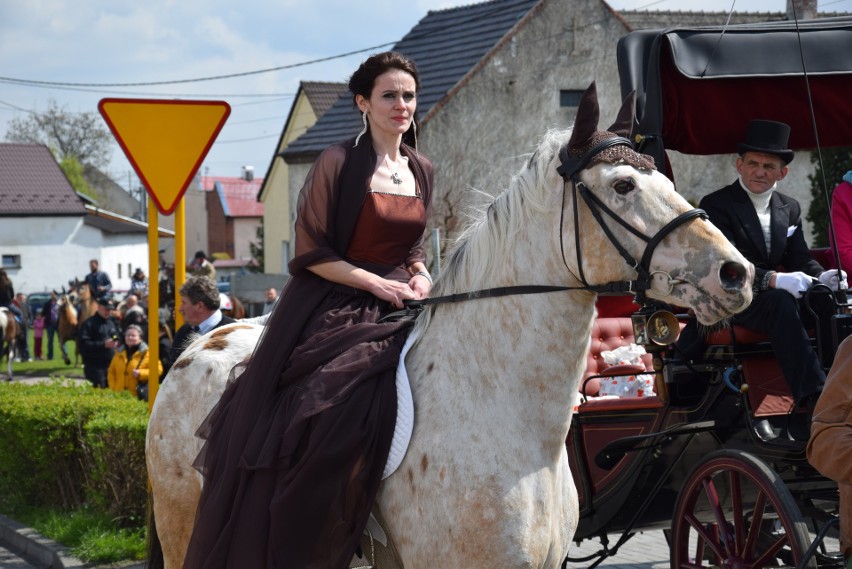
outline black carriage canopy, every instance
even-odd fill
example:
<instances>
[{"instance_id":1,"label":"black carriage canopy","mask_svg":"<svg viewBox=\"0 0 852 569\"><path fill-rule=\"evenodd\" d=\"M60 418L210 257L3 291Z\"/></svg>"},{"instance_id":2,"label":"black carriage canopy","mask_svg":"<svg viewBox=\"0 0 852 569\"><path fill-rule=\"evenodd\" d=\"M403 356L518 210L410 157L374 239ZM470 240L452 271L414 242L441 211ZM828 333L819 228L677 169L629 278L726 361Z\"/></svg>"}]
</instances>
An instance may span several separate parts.
<instances>
[{"instance_id":1,"label":"black carriage canopy","mask_svg":"<svg viewBox=\"0 0 852 569\"><path fill-rule=\"evenodd\" d=\"M645 138L640 146L643 152L652 155L661 171L671 176L665 157L665 149L699 155L734 153L749 121L756 118L783 121L791 126L789 145L792 149L811 149L817 147L807 90L809 85L820 147L852 146L852 16L801 21L795 22L770 22L757 24L636 31L621 38L617 47L618 66L623 96L635 89L637 93L637 125L633 133Z\"/></svg>"}]
</instances>

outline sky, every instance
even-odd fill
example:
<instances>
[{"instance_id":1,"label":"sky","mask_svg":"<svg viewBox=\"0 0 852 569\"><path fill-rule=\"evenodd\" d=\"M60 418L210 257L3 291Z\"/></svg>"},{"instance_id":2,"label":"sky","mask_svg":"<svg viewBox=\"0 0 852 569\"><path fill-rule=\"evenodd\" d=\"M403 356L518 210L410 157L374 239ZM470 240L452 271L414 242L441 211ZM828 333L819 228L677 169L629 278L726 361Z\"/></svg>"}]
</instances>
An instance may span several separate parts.
<instances>
[{"instance_id":1,"label":"sky","mask_svg":"<svg viewBox=\"0 0 852 569\"><path fill-rule=\"evenodd\" d=\"M52 100L69 112L97 112L98 101L107 97L225 100L231 107L231 114L203 164L202 175L239 176L243 166L252 166L258 178L266 173L300 80L344 81L368 54L388 49L430 11L475 3L470 0L410 0L404 3L387 0L199 0L0 0L0 141L5 140L9 120L45 111ZM752 11L785 11L787 0L610 0L615 10ZM116 143L107 173L124 187L140 185L131 166ZM820 0L819 11L852 12L852 0ZM21 80L84 85L41 86L22 84ZM200 81L191 80L242 73L239 77ZM173 82L172 84L123 86L110 85ZM275 68L274 72L250 73Z\"/></svg>"}]
</instances>

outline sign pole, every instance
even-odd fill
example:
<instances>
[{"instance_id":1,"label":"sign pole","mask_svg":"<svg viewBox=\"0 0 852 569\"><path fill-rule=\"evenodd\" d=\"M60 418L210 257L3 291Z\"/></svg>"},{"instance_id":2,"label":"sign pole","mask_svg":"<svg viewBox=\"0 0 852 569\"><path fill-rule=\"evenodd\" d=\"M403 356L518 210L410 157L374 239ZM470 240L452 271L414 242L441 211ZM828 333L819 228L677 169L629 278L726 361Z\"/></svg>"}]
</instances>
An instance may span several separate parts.
<instances>
[{"instance_id":1,"label":"sign pole","mask_svg":"<svg viewBox=\"0 0 852 569\"><path fill-rule=\"evenodd\" d=\"M148 237L149 267L148 324L149 370L156 370L149 374L149 393L148 404L150 413L157 395L159 384L159 374L155 372L159 367L159 269L158 224L158 212L153 199L148 197Z\"/></svg>"},{"instance_id":2,"label":"sign pole","mask_svg":"<svg viewBox=\"0 0 852 569\"><path fill-rule=\"evenodd\" d=\"M180 288L186 280L186 247L185 224L185 200L181 198L175 211L175 236L174 240L175 250L175 289L174 293L175 297L175 332L183 325L184 321L183 315L179 310L181 303Z\"/></svg>"}]
</instances>

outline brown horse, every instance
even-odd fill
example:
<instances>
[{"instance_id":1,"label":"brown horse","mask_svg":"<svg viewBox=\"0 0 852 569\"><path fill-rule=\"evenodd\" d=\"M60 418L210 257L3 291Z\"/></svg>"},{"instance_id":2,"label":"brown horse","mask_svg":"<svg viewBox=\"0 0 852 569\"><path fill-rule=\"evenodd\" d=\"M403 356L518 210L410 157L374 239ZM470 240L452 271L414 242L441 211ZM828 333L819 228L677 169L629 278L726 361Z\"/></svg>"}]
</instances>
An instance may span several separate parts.
<instances>
[{"instance_id":1,"label":"brown horse","mask_svg":"<svg viewBox=\"0 0 852 569\"><path fill-rule=\"evenodd\" d=\"M78 312L74 305L76 297L76 292L65 293L64 287L62 293L57 293L58 299L57 303L58 307L58 331L59 343L63 359L66 365L70 365L71 361L65 345L69 341L73 341L75 345L75 356L74 365L77 366L80 356L76 343L79 325L83 320L78 317Z\"/></svg>"},{"instance_id":2,"label":"brown horse","mask_svg":"<svg viewBox=\"0 0 852 569\"><path fill-rule=\"evenodd\" d=\"M18 327L14 314L6 308L0 308L0 362L3 356L7 356L7 372L9 382L13 379L12 363L15 356L15 351L17 343Z\"/></svg>"}]
</instances>

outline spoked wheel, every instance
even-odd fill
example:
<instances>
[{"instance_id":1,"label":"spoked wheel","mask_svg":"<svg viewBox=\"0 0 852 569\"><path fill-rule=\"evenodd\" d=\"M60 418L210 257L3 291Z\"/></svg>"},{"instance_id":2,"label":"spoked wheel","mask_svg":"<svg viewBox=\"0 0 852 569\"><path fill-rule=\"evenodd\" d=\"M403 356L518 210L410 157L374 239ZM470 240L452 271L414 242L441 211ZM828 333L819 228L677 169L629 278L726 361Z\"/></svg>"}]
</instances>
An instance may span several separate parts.
<instances>
[{"instance_id":1,"label":"spoked wheel","mask_svg":"<svg viewBox=\"0 0 852 569\"><path fill-rule=\"evenodd\" d=\"M679 495L672 522L671 565L676 569L699 568L726 568L735 569L773 567L794 567L799 564L810 542L807 527L796 503L780 476L759 459L745 452L734 450L721 450L710 455L693 469ZM811 559L805 567L816 569L816 562Z\"/></svg>"}]
</instances>

